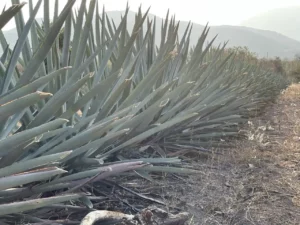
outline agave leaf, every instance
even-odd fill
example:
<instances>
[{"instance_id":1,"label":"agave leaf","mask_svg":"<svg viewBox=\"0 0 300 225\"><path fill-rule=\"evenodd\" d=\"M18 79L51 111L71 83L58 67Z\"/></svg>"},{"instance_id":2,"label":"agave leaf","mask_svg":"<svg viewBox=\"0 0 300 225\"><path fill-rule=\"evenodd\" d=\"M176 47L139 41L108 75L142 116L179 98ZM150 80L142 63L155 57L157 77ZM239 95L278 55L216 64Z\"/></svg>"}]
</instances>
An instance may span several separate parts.
<instances>
[{"instance_id":1,"label":"agave leaf","mask_svg":"<svg viewBox=\"0 0 300 225\"><path fill-rule=\"evenodd\" d=\"M6 61L10 50L8 44L4 51L2 55L0 60L2 64L5 64ZM3 72L1 75L1 77L4 77L5 76Z\"/></svg>"},{"instance_id":2,"label":"agave leaf","mask_svg":"<svg viewBox=\"0 0 300 225\"><path fill-rule=\"evenodd\" d=\"M111 22L107 14L103 15L103 17L106 17L106 21L108 33L107 31L106 35L108 39L111 37L113 37L115 32L114 31L113 27L111 23L113 23L113 19L111 19ZM120 18L122 19L126 18L126 10L128 9L127 6L123 17Z\"/></svg>"},{"instance_id":3,"label":"agave leaf","mask_svg":"<svg viewBox=\"0 0 300 225\"><path fill-rule=\"evenodd\" d=\"M95 75L94 82L93 80L93 85L95 85L101 80L106 67L109 60L112 54L121 31L123 26L125 26L126 19L123 19L120 24L113 37L110 42L106 52L102 59L101 63L97 72ZM125 15L127 15L129 9L127 8L125 12Z\"/></svg>"},{"instance_id":4,"label":"agave leaf","mask_svg":"<svg viewBox=\"0 0 300 225\"><path fill-rule=\"evenodd\" d=\"M93 17L95 9L96 1L97 0L92 0L89 5L89 9L87 13L86 14L86 19L85 24L83 28L83 32L81 32L80 38L79 45L77 49L75 58L74 63L74 67L77 68L81 65L83 60L85 56L89 57L91 52L95 51L97 47L94 45L94 41L92 40L94 37L92 26ZM96 63L94 60L89 66L90 71L96 71L97 69ZM68 107L74 103L77 99L77 96L72 96L72 98L68 101L67 106ZM84 114L85 116L85 111Z\"/></svg>"},{"instance_id":5,"label":"agave leaf","mask_svg":"<svg viewBox=\"0 0 300 225\"><path fill-rule=\"evenodd\" d=\"M84 12L86 5L86 0L82 0L81 3L75 25L74 29L73 40L72 50L70 58L70 64L73 65L75 61L77 53L77 49L79 48L80 39L81 37L82 27L84 16Z\"/></svg>"},{"instance_id":6,"label":"agave leaf","mask_svg":"<svg viewBox=\"0 0 300 225\"><path fill-rule=\"evenodd\" d=\"M3 191L0 191L0 196L3 197L12 195L17 194L19 194L27 188L10 188Z\"/></svg>"},{"instance_id":7,"label":"agave leaf","mask_svg":"<svg viewBox=\"0 0 300 225\"><path fill-rule=\"evenodd\" d=\"M66 85L60 89L57 93L59 93L59 91L63 91L78 80L81 76L82 74L87 68L95 59L98 53L102 51L105 47L105 43L104 45L99 46L97 50L86 59L75 71L73 71L72 75L68 80Z\"/></svg>"},{"instance_id":8,"label":"agave leaf","mask_svg":"<svg viewBox=\"0 0 300 225\"><path fill-rule=\"evenodd\" d=\"M66 151L68 152L57 153L59 154L54 154L46 156L39 157L34 159L15 163L10 166L5 167L1 169L0 170L0 177L3 177L8 176L26 171L45 165L55 162L59 162L72 153L72 151Z\"/></svg>"},{"instance_id":9,"label":"agave leaf","mask_svg":"<svg viewBox=\"0 0 300 225\"><path fill-rule=\"evenodd\" d=\"M150 175L148 171L142 170L135 170L134 172L143 178L153 183L157 182L150 176Z\"/></svg>"},{"instance_id":10,"label":"agave leaf","mask_svg":"<svg viewBox=\"0 0 300 225\"><path fill-rule=\"evenodd\" d=\"M158 145L153 145L151 146L161 157L166 158L166 151L163 149Z\"/></svg>"},{"instance_id":11,"label":"agave leaf","mask_svg":"<svg viewBox=\"0 0 300 225\"><path fill-rule=\"evenodd\" d=\"M75 157L77 157L81 155L85 155L85 157L88 157L92 155L96 155L97 154L97 150L101 148L105 143L111 140L115 140L120 137L124 135L128 132L128 129L124 129L117 132L109 133L105 136L89 143L79 148L74 149L73 153L68 156L64 161L67 161Z\"/></svg>"},{"instance_id":12,"label":"agave leaf","mask_svg":"<svg viewBox=\"0 0 300 225\"><path fill-rule=\"evenodd\" d=\"M84 196L80 198L79 201L83 203L87 208L92 209L93 208L93 204L91 200L86 196Z\"/></svg>"},{"instance_id":13,"label":"agave leaf","mask_svg":"<svg viewBox=\"0 0 300 225\"><path fill-rule=\"evenodd\" d=\"M77 91L87 82L87 80L92 78L93 74L88 74L60 95L57 94L53 96L53 98L52 102L49 101L41 110L35 118L29 125L28 127L31 128L39 125L49 120L59 109L63 103L64 103ZM53 104L54 101L54 106Z\"/></svg>"},{"instance_id":14,"label":"agave leaf","mask_svg":"<svg viewBox=\"0 0 300 225\"><path fill-rule=\"evenodd\" d=\"M50 29L50 9L49 0L44 0L44 17L43 28L46 35L49 31ZM47 55L47 71L52 71L53 64L52 57L52 51L49 51ZM50 90L53 91L53 84L52 82L52 87L50 87Z\"/></svg>"},{"instance_id":15,"label":"agave leaf","mask_svg":"<svg viewBox=\"0 0 300 225\"><path fill-rule=\"evenodd\" d=\"M70 0L66 5L57 19L51 27L47 35L41 45L39 49L30 61L26 68L26 69L18 82L18 85L23 85L28 84L46 57L60 30L63 24L71 10L72 7L75 2L75 0Z\"/></svg>"},{"instance_id":16,"label":"agave leaf","mask_svg":"<svg viewBox=\"0 0 300 225\"><path fill-rule=\"evenodd\" d=\"M22 52L22 58L19 58L19 62L23 67L27 64L30 59L32 54L31 51L30 47L27 36L25 42ZM21 12L15 15L15 19L16 29L19 37L21 35L23 30L25 26L25 22L22 11L19 11ZM20 0L11 0L12 4L20 4ZM16 71L17 73L19 72L17 71Z\"/></svg>"},{"instance_id":17,"label":"agave leaf","mask_svg":"<svg viewBox=\"0 0 300 225\"><path fill-rule=\"evenodd\" d=\"M146 94L152 87L157 80L162 74L163 69L166 67L167 63L170 59L170 57L167 57L158 65L152 68L147 75L137 86L131 93L124 101L119 108L122 109L126 107L130 104L133 104L135 100L136 101L139 101L141 98L146 97ZM137 96L141 96L138 98L137 100Z\"/></svg>"},{"instance_id":18,"label":"agave leaf","mask_svg":"<svg viewBox=\"0 0 300 225\"><path fill-rule=\"evenodd\" d=\"M113 165L110 166L108 171L104 171L103 173L98 174L95 176L91 178L87 178L73 182L75 184L79 184L74 187L70 189L67 191L65 192L68 193L73 192L80 188L89 183L97 182L101 180L105 179L112 176L118 175L121 173L134 170L146 166L146 164L144 164L141 162L131 162L129 163L121 163Z\"/></svg>"},{"instance_id":19,"label":"agave leaf","mask_svg":"<svg viewBox=\"0 0 300 225\"><path fill-rule=\"evenodd\" d=\"M192 84L188 84L182 85L178 87L174 90L170 92L165 93L173 83L172 82L169 84L161 87L155 91L154 90L153 95L149 95L142 103L140 103L134 112L135 113L145 104L151 100L156 100L154 103L150 102L150 106L137 116L122 125L124 127L130 128L133 132L134 133L130 135L134 135L146 130L150 123L154 121L154 119L163 109L166 105L176 97L180 93L185 89L189 90L188 87Z\"/></svg>"},{"instance_id":20,"label":"agave leaf","mask_svg":"<svg viewBox=\"0 0 300 225\"><path fill-rule=\"evenodd\" d=\"M61 183L65 183L73 181L80 180L85 178L89 178L94 176L98 174L105 173L103 172L109 171L110 167L108 166L104 167L100 167L96 169L81 171L83 172L74 173L70 175L68 175L55 179L49 183L45 184L43 184L38 188L43 188L47 186L50 186Z\"/></svg>"},{"instance_id":21,"label":"agave leaf","mask_svg":"<svg viewBox=\"0 0 300 225\"><path fill-rule=\"evenodd\" d=\"M12 101L2 105L0 105L0 121L2 121L6 119L7 117L12 115L31 105L32 105L38 101L47 97L49 97L53 95L49 93L39 92L34 92L36 93L29 94L25 96Z\"/></svg>"},{"instance_id":22,"label":"agave leaf","mask_svg":"<svg viewBox=\"0 0 300 225\"><path fill-rule=\"evenodd\" d=\"M74 184L71 182L67 183L63 183L51 185L48 185L49 183L44 186L40 185L41 186L37 186L32 188L32 192L37 194L40 193L55 191L56 191L68 188L74 187ZM26 194L28 195L30 195L31 194ZM23 193L25 194L27 193ZM28 189L27 190L28 192Z\"/></svg>"},{"instance_id":23,"label":"agave leaf","mask_svg":"<svg viewBox=\"0 0 300 225\"><path fill-rule=\"evenodd\" d=\"M74 126L72 129L68 129L64 134L62 134L49 142L48 142L42 146L33 153L23 159L26 160L31 159L38 156L42 154L51 148L52 148L57 145L64 141L66 138L77 132L84 126L94 120L96 115L92 115L83 119L76 124Z\"/></svg>"},{"instance_id":24,"label":"agave leaf","mask_svg":"<svg viewBox=\"0 0 300 225\"><path fill-rule=\"evenodd\" d=\"M16 174L12 176L9 176L0 178L0 190L4 190L10 188L26 184L36 181L40 181L48 179L56 175L63 174L61 173L66 173L67 171L57 168L50 168L48 169L44 169L35 171L31 171L24 173L20 174Z\"/></svg>"},{"instance_id":25,"label":"agave leaf","mask_svg":"<svg viewBox=\"0 0 300 225\"><path fill-rule=\"evenodd\" d=\"M82 132L76 136L67 140L59 145L58 145L50 150L47 154L51 154L79 147L90 141L96 140L97 139L103 135L109 130L116 124L121 123L119 122L123 120L117 120L113 117L112 119L95 126L91 127L88 129Z\"/></svg>"},{"instance_id":26,"label":"agave leaf","mask_svg":"<svg viewBox=\"0 0 300 225\"><path fill-rule=\"evenodd\" d=\"M16 213L23 212L44 207L63 202L74 200L79 198L83 195L77 194L66 194L66 195L50 197L48 198L42 198L30 200L25 200L25 201L9 203L9 204L0 205L0 216Z\"/></svg>"},{"instance_id":27,"label":"agave leaf","mask_svg":"<svg viewBox=\"0 0 300 225\"><path fill-rule=\"evenodd\" d=\"M142 133L123 143L117 147L110 150L102 155L101 154L101 158L105 159L107 156L115 153L123 148L127 147L128 146L142 141L156 133L157 133L163 130L171 127L186 120L197 117L199 115L196 113L188 115L186 115L178 118L174 118L171 120L163 124L157 126Z\"/></svg>"},{"instance_id":28,"label":"agave leaf","mask_svg":"<svg viewBox=\"0 0 300 225\"><path fill-rule=\"evenodd\" d=\"M87 104L85 107L84 111L88 111L87 114L87 115L91 115L97 113L99 113L98 112L108 97L109 95L113 94L112 91L113 87L115 87L116 81L119 74L119 72L116 72L116 73L109 75L112 77L116 77L116 79L110 79L108 78L102 81L109 79L108 81L110 81L107 85L107 86L100 90L98 95L92 102ZM91 103L91 107L90 105Z\"/></svg>"},{"instance_id":29,"label":"agave leaf","mask_svg":"<svg viewBox=\"0 0 300 225\"><path fill-rule=\"evenodd\" d=\"M104 117L108 116L109 111L111 110L116 103L118 98L120 98L122 92L123 93L126 89L130 88L131 82L131 80L125 80L116 90L111 93L111 95L107 98L102 107L101 110L95 120L97 122L104 118Z\"/></svg>"},{"instance_id":30,"label":"agave leaf","mask_svg":"<svg viewBox=\"0 0 300 225\"><path fill-rule=\"evenodd\" d=\"M2 48L3 49L7 49L5 48L9 47L9 45L7 41L5 36L4 35L3 31L1 29L0 32L0 41ZM11 52L11 51L9 48L10 52Z\"/></svg>"},{"instance_id":31,"label":"agave leaf","mask_svg":"<svg viewBox=\"0 0 300 225\"><path fill-rule=\"evenodd\" d=\"M39 0L34 9L30 17L23 30L21 35L19 37L13 51L6 71L5 80L1 89L2 90L2 94L6 92L8 90L10 82L11 82L11 78L13 75L14 70L18 61L19 56L27 39L28 34L30 30L30 28L34 21L34 19L37 13L42 2L42 0Z\"/></svg>"},{"instance_id":32,"label":"agave leaf","mask_svg":"<svg viewBox=\"0 0 300 225\"><path fill-rule=\"evenodd\" d=\"M87 17L86 18L85 24L82 31L80 31L81 35L80 36L80 41L78 44L78 48L76 52L76 56L73 66L74 64L74 68L76 68L81 64L83 59L87 41L90 29L92 25L92 21L95 9L96 1L97 0L91 0L89 4L89 8Z\"/></svg>"},{"instance_id":33,"label":"agave leaf","mask_svg":"<svg viewBox=\"0 0 300 225\"><path fill-rule=\"evenodd\" d=\"M143 161L144 163L155 164L179 164L181 163L181 159L180 159L176 157L172 158L147 158L131 159L121 159L122 162L128 162ZM117 162L111 162L113 163L108 163L110 164L119 163Z\"/></svg>"},{"instance_id":34,"label":"agave leaf","mask_svg":"<svg viewBox=\"0 0 300 225\"><path fill-rule=\"evenodd\" d=\"M109 133L104 137L100 139L90 143L85 146L84 146L86 150L90 150L85 153L85 157L93 156L97 155L98 150L107 142L111 140L116 140L121 136L125 135L129 130L130 129L124 129L117 132ZM77 149L76 151L75 155L77 153Z\"/></svg>"},{"instance_id":35,"label":"agave leaf","mask_svg":"<svg viewBox=\"0 0 300 225\"><path fill-rule=\"evenodd\" d=\"M105 40L104 35L103 37L104 33L103 30L101 33L100 28L100 23L99 6L98 1L96 2L96 6L95 23L95 37L97 46L101 46ZM102 56L103 52L99 52L98 57L98 59L102 58ZM104 27L102 23L102 27L101 28L102 30L105 29L105 25L104 23ZM104 4L103 6L103 11L102 15L105 15L104 8ZM105 21L104 22L105 24Z\"/></svg>"},{"instance_id":36,"label":"agave leaf","mask_svg":"<svg viewBox=\"0 0 300 225\"><path fill-rule=\"evenodd\" d=\"M67 17L64 29L64 36L63 43L62 56L61 60L62 62L62 66L64 66L64 67L69 65L68 60L69 62L69 58L71 43L71 30L72 26L71 21L71 15L70 13L68 17ZM65 76L64 83L66 82L66 74ZM99 46L101 46L100 44ZM74 33L75 35L75 32Z\"/></svg>"},{"instance_id":37,"label":"agave leaf","mask_svg":"<svg viewBox=\"0 0 300 225\"><path fill-rule=\"evenodd\" d=\"M26 110L26 109L14 115L9 119L5 122L7 123L2 123L2 131L0 137L0 139L2 139L12 133L12 131L18 127L17 125L21 118L23 117Z\"/></svg>"},{"instance_id":38,"label":"agave leaf","mask_svg":"<svg viewBox=\"0 0 300 225\"><path fill-rule=\"evenodd\" d=\"M172 91L165 94L163 98L160 100L159 100L146 110L144 111L146 119L143 120L136 129L136 132L139 132L146 129L153 120L159 110L162 110L164 106L168 104L169 100L172 104L172 101L176 100L177 97L181 95L185 95L187 94L183 92L189 92L190 88L194 85L191 83L187 83L176 87L173 91ZM150 112L150 108L154 106L157 107L156 111ZM161 123L166 122L164 121L159 121L159 120L156 122ZM169 119L173 118L169 115L169 116L168 120ZM149 109L149 111L146 115L146 113ZM165 115L167 114L166 112Z\"/></svg>"},{"instance_id":39,"label":"agave leaf","mask_svg":"<svg viewBox=\"0 0 300 225\"><path fill-rule=\"evenodd\" d=\"M56 136L60 135L72 130L72 127L71 126L68 126L60 128L50 131L47 131L49 132L43 134L38 137L35 138L34 142L40 142L47 141L47 139L52 138Z\"/></svg>"},{"instance_id":40,"label":"agave leaf","mask_svg":"<svg viewBox=\"0 0 300 225\"><path fill-rule=\"evenodd\" d=\"M148 166L138 169L137 170L137 171L142 170L140 171L155 172L160 172L171 173L188 174L193 174L202 173L201 171L195 170L184 168L175 167L163 166Z\"/></svg>"},{"instance_id":41,"label":"agave leaf","mask_svg":"<svg viewBox=\"0 0 300 225\"><path fill-rule=\"evenodd\" d=\"M9 149L19 145L31 139L48 131L56 128L67 122L68 122L68 120L62 119L57 119L37 127L23 131L8 137L4 139L0 140L0 156L2 156L8 153L9 153Z\"/></svg>"},{"instance_id":42,"label":"agave leaf","mask_svg":"<svg viewBox=\"0 0 300 225\"><path fill-rule=\"evenodd\" d=\"M101 82L100 82L95 86L87 93L82 97L75 103L72 105L70 105L66 112L59 117L68 119L69 118L76 112L84 106L85 106L87 102L95 96L97 95L100 97L104 97L108 91L108 88L111 87L113 82L117 79L118 73L115 73L106 79Z\"/></svg>"},{"instance_id":43,"label":"agave leaf","mask_svg":"<svg viewBox=\"0 0 300 225\"><path fill-rule=\"evenodd\" d=\"M58 18L59 10L59 4L58 0L55 0L54 8L54 12L53 21L54 21Z\"/></svg>"},{"instance_id":44,"label":"agave leaf","mask_svg":"<svg viewBox=\"0 0 300 225\"><path fill-rule=\"evenodd\" d=\"M177 104L167 111L156 121L159 123L163 123L172 118L179 112L181 112L188 108L189 104L192 104L190 103L194 101L200 96L195 95L193 96L188 97L181 99L183 100L177 103ZM195 113L195 111L199 113L200 113L200 111L194 110ZM177 87L176 89L178 89Z\"/></svg>"},{"instance_id":45,"label":"agave leaf","mask_svg":"<svg viewBox=\"0 0 300 225\"><path fill-rule=\"evenodd\" d=\"M37 91L40 87L52 80L57 76L61 75L63 72L71 68L72 67L66 67L55 71L46 76L38 78L29 84L22 87L16 90L8 95L4 96L5 97L0 98L0 105L29 94L30 93Z\"/></svg>"},{"instance_id":46,"label":"agave leaf","mask_svg":"<svg viewBox=\"0 0 300 225\"><path fill-rule=\"evenodd\" d=\"M67 81L55 94L55 98L51 98L47 103L48 107L55 105L57 100L57 95L58 96L64 95L64 98L68 98L72 96L69 94L66 93L68 92L72 92L70 88L71 86L74 90L74 88L78 87L79 84L84 81L85 78L87 78L87 76L79 81L76 80L79 80L78 79L86 69L86 68L89 64L93 62L94 59L104 46L100 46L100 48L87 59L84 62L72 75ZM58 97L59 98L62 100L63 97ZM75 84L74 84L76 81L78 82ZM92 75L92 74L93 73L89 74Z\"/></svg>"},{"instance_id":47,"label":"agave leaf","mask_svg":"<svg viewBox=\"0 0 300 225\"><path fill-rule=\"evenodd\" d=\"M132 34L126 44L126 46L122 45L121 45L119 57L118 58L114 65L114 68L113 73L114 71L114 70L118 70L121 66L123 63L125 59L127 54L129 54L133 44L139 32L139 30L143 24L147 16L150 9L149 7L148 9L140 20L136 20L132 31ZM121 42L125 43L125 37L122 37L121 35ZM127 14L125 14L124 18L126 19Z\"/></svg>"},{"instance_id":48,"label":"agave leaf","mask_svg":"<svg viewBox=\"0 0 300 225\"><path fill-rule=\"evenodd\" d=\"M18 13L26 3L24 2L20 4L15 4L13 5L9 8L1 13L0 18L0 29L1 31L3 27Z\"/></svg>"},{"instance_id":49,"label":"agave leaf","mask_svg":"<svg viewBox=\"0 0 300 225\"><path fill-rule=\"evenodd\" d=\"M80 185L88 181L89 182L91 181L90 177L97 176L95 177L94 177L92 182L94 182L116 175L118 175L123 172L134 170L145 167L147 165L145 164L144 164L140 161L135 161L137 162L132 162L120 163L104 167L101 167L97 169L89 170L75 174L74 174L57 179L46 185L55 184L58 182L62 182L78 180L77 181L72 183L76 184L77 183Z\"/></svg>"}]
</instances>

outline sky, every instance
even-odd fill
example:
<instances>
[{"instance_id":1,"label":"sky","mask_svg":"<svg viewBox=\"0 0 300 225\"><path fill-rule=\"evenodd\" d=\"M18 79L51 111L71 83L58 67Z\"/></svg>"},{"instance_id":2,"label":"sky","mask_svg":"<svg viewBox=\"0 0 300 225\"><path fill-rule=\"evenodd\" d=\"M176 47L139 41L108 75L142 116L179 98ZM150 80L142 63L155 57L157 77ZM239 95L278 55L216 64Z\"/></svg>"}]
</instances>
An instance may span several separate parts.
<instances>
[{"instance_id":1,"label":"sky","mask_svg":"<svg viewBox=\"0 0 300 225\"><path fill-rule=\"evenodd\" d=\"M190 21L201 24L205 24L209 21L209 25L239 25L245 20L257 15L273 9L295 6L300 6L300 0L98 0L100 7L105 6L106 11L111 11L116 10L120 11L125 9L126 3L128 2L131 10L136 11L141 4L144 11L151 5L150 13L154 14L161 17L165 16L168 9L169 9L171 14L175 14L177 20ZM11 1L9 0L0 0L0 10L3 10L4 5L9 6ZM28 10L28 5L23 10L25 19L27 19L29 15ZM10 29L15 26L13 22L11 22L3 29L6 30ZM59 0L60 7L61 9L68 0ZM54 0L49 0L54 12ZM42 17L43 14L41 9L37 17ZM78 7L81 1L77 0L76 5ZM28 2L28 0L20 0L20 2ZM32 0L35 4L37 0Z\"/></svg>"}]
</instances>

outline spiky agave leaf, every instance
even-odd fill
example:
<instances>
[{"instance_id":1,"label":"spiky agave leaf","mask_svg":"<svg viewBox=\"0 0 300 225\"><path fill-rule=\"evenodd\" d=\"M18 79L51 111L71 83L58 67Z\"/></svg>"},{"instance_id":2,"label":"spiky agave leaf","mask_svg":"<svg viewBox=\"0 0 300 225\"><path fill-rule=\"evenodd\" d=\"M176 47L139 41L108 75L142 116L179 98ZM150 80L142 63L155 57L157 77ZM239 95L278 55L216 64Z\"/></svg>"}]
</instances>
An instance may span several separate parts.
<instances>
[{"instance_id":1,"label":"spiky agave leaf","mask_svg":"<svg viewBox=\"0 0 300 225\"><path fill-rule=\"evenodd\" d=\"M6 10L1 13L0 18L0 31L15 15L16 14L22 9L22 8L26 3L22 2L24 3L16 4L14 4Z\"/></svg>"}]
</instances>

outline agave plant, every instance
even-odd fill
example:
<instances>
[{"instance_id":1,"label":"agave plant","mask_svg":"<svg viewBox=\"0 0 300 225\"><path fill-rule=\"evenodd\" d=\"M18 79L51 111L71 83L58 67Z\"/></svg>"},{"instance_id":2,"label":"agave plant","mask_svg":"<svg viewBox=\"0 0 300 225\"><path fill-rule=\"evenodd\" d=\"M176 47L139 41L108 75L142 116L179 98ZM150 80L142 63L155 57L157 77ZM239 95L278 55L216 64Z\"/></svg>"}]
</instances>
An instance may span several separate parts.
<instances>
[{"instance_id":1,"label":"agave plant","mask_svg":"<svg viewBox=\"0 0 300 225\"><path fill-rule=\"evenodd\" d=\"M261 110L287 85L281 77L251 66L231 55L224 54L225 45L217 48L212 48L213 40L206 47L205 42L209 29L205 28L196 46L191 49L189 42L192 25L187 26L183 37L178 36L179 23L168 15L161 25L160 43L155 42L157 34L157 20L147 18L148 11L143 14L139 8L132 31L127 29L127 17L130 10L127 6L119 24L115 24L104 11L100 14L97 0L91 0L87 9L86 0L82 0L77 13L71 9L75 1L70 0L61 12L58 11L58 1L55 2L54 18L49 17L49 0L44 0L44 21L42 25L34 19L42 4L41 0L34 6L29 0L30 17L26 24L21 13L15 14L15 19L19 38L13 49L9 49L2 31L0 35L2 48L5 50L1 58L0 67L1 86L0 111L0 220L7 223L21 219L30 222L56 223L47 219L53 210L62 208L72 210L81 209L82 214L100 199L91 195L93 189L92 185L110 177L133 172L149 180L151 172L193 173L197 171L180 168L181 159L168 157L169 154L184 149L195 149L201 151L207 151L222 138L238 135L237 125L244 122L248 117ZM58 215L65 219L70 211L63 211ZM20 4L18 0L12 0L12 4ZM18 11L13 10L11 17ZM27 38L30 31L31 39Z\"/></svg>"}]
</instances>

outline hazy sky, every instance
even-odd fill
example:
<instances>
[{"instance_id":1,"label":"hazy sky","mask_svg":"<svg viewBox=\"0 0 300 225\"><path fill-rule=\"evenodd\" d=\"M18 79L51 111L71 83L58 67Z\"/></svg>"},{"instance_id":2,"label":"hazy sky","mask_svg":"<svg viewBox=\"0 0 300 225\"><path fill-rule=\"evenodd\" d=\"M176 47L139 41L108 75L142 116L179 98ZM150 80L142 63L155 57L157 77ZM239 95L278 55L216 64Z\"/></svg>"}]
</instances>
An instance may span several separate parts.
<instances>
[{"instance_id":1,"label":"hazy sky","mask_svg":"<svg viewBox=\"0 0 300 225\"><path fill-rule=\"evenodd\" d=\"M144 9L151 6L150 13L163 17L169 8L172 14L176 14L176 18L179 20L190 20L197 23L204 24L208 21L210 25L238 25L244 20L256 15L272 9L294 6L300 6L300 0L102 0L98 0L101 6L104 5L107 11L116 10L124 10L127 2L128 1L132 11L136 11L141 3L142 3ZM6 5L10 5L10 0L0 0L0 11ZM28 17L28 7L24 7L24 11L25 17ZM61 8L68 0L59 0ZM15 26L12 22L4 29L9 29ZM50 0L50 5L54 6L54 0ZM37 17L42 17L42 13L41 11ZM77 0L76 5L79 5L81 1ZM29 0L19 0L22 2L26 2ZM32 1L37 2L37 0Z\"/></svg>"}]
</instances>

